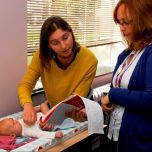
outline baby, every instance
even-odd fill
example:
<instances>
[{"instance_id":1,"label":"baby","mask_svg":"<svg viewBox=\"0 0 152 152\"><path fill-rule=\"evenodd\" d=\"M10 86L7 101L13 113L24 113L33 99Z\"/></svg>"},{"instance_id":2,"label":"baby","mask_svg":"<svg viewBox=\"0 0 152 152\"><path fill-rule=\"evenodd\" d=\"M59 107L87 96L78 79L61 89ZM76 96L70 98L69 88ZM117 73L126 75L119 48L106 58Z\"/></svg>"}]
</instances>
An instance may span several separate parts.
<instances>
[{"instance_id":1,"label":"baby","mask_svg":"<svg viewBox=\"0 0 152 152\"><path fill-rule=\"evenodd\" d=\"M11 135L22 136L26 136L40 138L48 138L52 139L55 138L59 138L63 137L63 133L61 131L55 132L47 131L43 131L39 126L39 120L41 116L45 116L40 112L38 113L37 114L37 120L35 124L31 126L26 125L23 121L23 119L18 119L18 120L11 118L6 118L0 121L0 135Z\"/></svg>"},{"instance_id":2,"label":"baby","mask_svg":"<svg viewBox=\"0 0 152 152\"><path fill-rule=\"evenodd\" d=\"M51 138L51 139L55 138L59 138L63 137L63 135L62 131L53 132L49 131L45 131L41 129L47 127L47 124L44 124L44 126L39 126L39 120L42 115L42 117L48 112L49 108L48 105L48 101L46 101L39 106L35 107L35 109L37 112L37 120L35 124L30 126L24 123L23 119L18 119L18 120L11 118L6 118L2 120L0 120L0 135L11 135L22 136L26 136L40 138ZM71 110L73 111L69 111L65 112L65 115L68 117L80 122L87 120L85 111L81 110L82 111L78 111L75 109ZM52 130L53 128L54 127L52 123Z\"/></svg>"}]
</instances>

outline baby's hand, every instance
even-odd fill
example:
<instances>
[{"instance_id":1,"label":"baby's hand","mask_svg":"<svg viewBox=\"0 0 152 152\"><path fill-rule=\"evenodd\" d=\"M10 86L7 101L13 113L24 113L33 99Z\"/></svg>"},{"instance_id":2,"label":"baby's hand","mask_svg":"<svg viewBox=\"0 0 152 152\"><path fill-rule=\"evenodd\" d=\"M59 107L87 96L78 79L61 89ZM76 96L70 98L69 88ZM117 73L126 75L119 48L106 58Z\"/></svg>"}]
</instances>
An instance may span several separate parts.
<instances>
[{"instance_id":1,"label":"baby's hand","mask_svg":"<svg viewBox=\"0 0 152 152\"><path fill-rule=\"evenodd\" d=\"M40 128L43 130L47 131L51 131L54 127L54 125L53 124L43 123L41 125L40 123Z\"/></svg>"}]
</instances>

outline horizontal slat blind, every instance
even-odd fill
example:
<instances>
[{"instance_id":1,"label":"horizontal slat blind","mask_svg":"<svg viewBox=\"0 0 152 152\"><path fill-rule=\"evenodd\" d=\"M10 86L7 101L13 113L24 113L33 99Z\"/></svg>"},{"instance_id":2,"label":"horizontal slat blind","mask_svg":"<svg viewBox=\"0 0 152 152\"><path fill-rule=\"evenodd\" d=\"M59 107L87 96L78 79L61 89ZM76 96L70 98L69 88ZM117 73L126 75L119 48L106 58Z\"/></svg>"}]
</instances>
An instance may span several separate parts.
<instances>
[{"instance_id":1,"label":"horizontal slat blind","mask_svg":"<svg viewBox=\"0 0 152 152\"><path fill-rule=\"evenodd\" d=\"M58 15L64 18L71 26L74 32L77 41L84 45L89 46L99 44L107 43L119 40L121 39L120 33L118 28L113 21L113 9L117 0L27 0L27 40L28 52L32 52L36 50L39 46L39 38L41 27L43 23L46 18L52 15Z\"/></svg>"}]
</instances>

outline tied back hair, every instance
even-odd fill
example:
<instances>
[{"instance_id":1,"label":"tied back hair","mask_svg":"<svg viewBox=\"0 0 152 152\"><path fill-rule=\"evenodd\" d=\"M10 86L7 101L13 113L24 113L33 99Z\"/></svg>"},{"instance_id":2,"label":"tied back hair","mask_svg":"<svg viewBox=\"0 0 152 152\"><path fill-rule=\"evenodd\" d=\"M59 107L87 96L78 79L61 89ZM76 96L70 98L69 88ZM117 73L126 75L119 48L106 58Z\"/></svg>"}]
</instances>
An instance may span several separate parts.
<instances>
[{"instance_id":1,"label":"tied back hair","mask_svg":"<svg viewBox=\"0 0 152 152\"><path fill-rule=\"evenodd\" d=\"M49 41L48 41L50 36L58 29L62 29L62 30L71 32L73 40L73 46L72 50L75 52L78 52L80 48L79 44L75 41L75 39L72 29L68 23L62 18L58 16L52 16L48 18L47 18L43 24L41 29L40 38L40 57L41 63L43 67L48 69L50 68L50 64L49 64L51 59L55 58L55 52L50 48L49 47Z\"/></svg>"}]
</instances>

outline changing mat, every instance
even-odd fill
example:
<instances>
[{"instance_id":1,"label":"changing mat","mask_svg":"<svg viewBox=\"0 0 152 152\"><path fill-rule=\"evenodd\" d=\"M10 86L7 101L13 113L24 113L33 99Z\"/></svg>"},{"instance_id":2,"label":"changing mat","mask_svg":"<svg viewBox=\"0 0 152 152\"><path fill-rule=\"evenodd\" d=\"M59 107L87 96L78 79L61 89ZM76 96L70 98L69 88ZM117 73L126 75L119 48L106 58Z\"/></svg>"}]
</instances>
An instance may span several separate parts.
<instances>
[{"instance_id":1,"label":"changing mat","mask_svg":"<svg viewBox=\"0 0 152 152\"><path fill-rule=\"evenodd\" d=\"M23 146L21 146L11 151L12 152L22 152L20 151L25 152L35 152L43 148L44 150L47 149L48 149L54 146L58 143L62 142L70 138L83 131L87 129L88 125L88 122L86 121L84 122L75 122L75 125L73 127L67 128L62 129L62 127L60 128L62 131L64 135L63 138L57 139L49 139L39 138L34 140L30 142L27 142L25 145L25 141L31 140L30 138L22 137L17 138L16 142L20 142L21 145L23 141ZM21 118L22 112L20 112L1 118L0 119L7 118L14 118L18 119ZM6 152L6 150L0 149L0 152ZM64 123L63 126L65 125Z\"/></svg>"}]
</instances>

